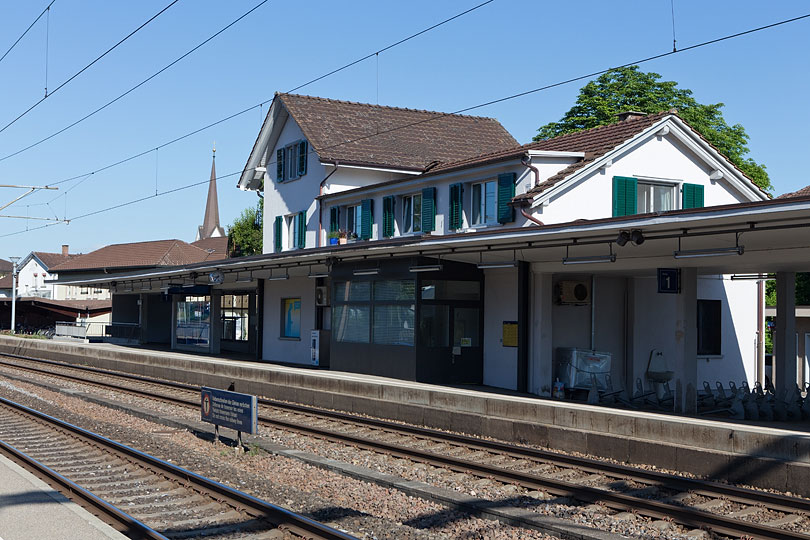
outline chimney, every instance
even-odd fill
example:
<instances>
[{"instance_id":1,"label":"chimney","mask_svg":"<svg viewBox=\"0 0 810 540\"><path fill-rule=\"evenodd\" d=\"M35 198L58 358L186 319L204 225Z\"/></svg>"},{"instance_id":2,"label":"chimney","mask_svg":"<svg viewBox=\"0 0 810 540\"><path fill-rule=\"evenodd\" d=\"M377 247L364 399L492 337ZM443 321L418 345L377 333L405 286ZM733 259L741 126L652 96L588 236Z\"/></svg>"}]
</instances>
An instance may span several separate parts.
<instances>
[{"instance_id":1,"label":"chimney","mask_svg":"<svg viewBox=\"0 0 810 540\"><path fill-rule=\"evenodd\" d=\"M63 245L62 246L62 256L68 256L69 254L69 245L65 244Z\"/></svg>"},{"instance_id":2,"label":"chimney","mask_svg":"<svg viewBox=\"0 0 810 540\"><path fill-rule=\"evenodd\" d=\"M635 111L625 111L617 114L619 122L623 122L629 120L639 118L646 116L646 113Z\"/></svg>"}]
</instances>

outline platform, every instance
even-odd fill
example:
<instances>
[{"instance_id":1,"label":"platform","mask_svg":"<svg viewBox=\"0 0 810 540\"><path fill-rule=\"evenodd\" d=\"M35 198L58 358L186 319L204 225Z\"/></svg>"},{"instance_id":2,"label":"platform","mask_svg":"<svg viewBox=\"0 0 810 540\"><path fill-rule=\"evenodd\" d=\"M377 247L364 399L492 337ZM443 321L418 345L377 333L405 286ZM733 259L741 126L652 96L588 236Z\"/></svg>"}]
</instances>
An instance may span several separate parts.
<instances>
[{"instance_id":1,"label":"platform","mask_svg":"<svg viewBox=\"0 0 810 540\"><path fill-rule=\"evenodd\" d=\"M312 405L517 442L529 443L559 450L580 452L633 464L647 464L720 480L747 484L810 496L810 436L807 423L770 427L754 424L603 407L476 388L448 387L364 375L184 353L106 344L75 344L0 336L0 352L89 365L194 384L225 388L234 383L236 391Z\"/></svg>"},{"instance_id":2,"label":"platform","mask_svg":"<svg viewBox=\"0 0 810 540\"><path fill-rule=\"evenodd\" d=\"M0 456L0 539L5 540L62 540L66 538L81 538L85 540L106 540L115 539L126 540L126 537L56 491L41 480L3 456Z\"/></svg>"}]
</instances>

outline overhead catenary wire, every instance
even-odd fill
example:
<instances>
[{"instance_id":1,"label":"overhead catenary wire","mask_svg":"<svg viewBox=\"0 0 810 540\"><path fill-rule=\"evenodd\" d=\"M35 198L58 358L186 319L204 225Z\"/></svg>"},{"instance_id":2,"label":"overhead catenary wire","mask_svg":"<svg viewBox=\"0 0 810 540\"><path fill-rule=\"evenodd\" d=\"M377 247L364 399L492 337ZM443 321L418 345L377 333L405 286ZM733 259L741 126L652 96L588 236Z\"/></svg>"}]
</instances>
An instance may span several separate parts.
<instances>
[{"instance_id":1,"label":"overhead catenary wire","mask_svg":"<svg viewBox=\"0 0 810 540\"><path fill-rule=\"evenodd\" d=\"M40 99L19 115L0 129L0 134L8 128L26 115L52 95L68 84L101 59L122 44L139 31L166 11L180 0L173 0L173 1L119 41L66 80L49 93L47 91L47 56L46 59L46 91L45 96ZM49 12L50 6L47 9Z\"/></svg>"},{"instance_id":2,"label":"overhead catenary wire","mask_svg":"<svg viewBox=\"0 0 810 540\"><path fill-rule=\"evenodd\" d=\"M395 127L381 132L348 140L321 148L319 150L328 149L355 142L416 125L437 120L452 115L461 113L514 99L574 82L599 75L616 68L613 67L550 84L463 108L451 113L439 113L435 116L429 118ZM768 29L805 19L810 18L810 13L800 16L702 42L674 51L667 52L626 63L615 67L626 67L681 53ZM207 183L209 179L176 188L155 195L151 195L115 205L77 216L67 220L68 222L120 208ZM239 171L216 177L216 179L230 177L242 174L249 169L245 168ZM0 238L22 233L27 231L17 231L0 236ZM151 150L140 154L142 155L152 151ZM309 153L316 153L313 149Z\"/></svg>"},{"instance_id":3,"label":"overhead catenary wire","mask_svg":"<svg viewBox=\"0 0 810 540\"><path fill-rule=\"evenodd\" d=\"M54 4L56 0L52 0L42 11L20 36L17 39L10 47L0 58L1 63L6 57L16 46L31 29L50 8Z\"/></svg>"},{"instance_id":4,"label":"overhead catenary wire","mask_svg":"<svg viewBox=\"0 0 810 540\"><path fill-rule=\"evenodd\" d=\"M243 19L270 0L263 0L233 21L188 51L128 90L77 120L53 133L31 144L26 147L0 158L0 162L8 159L37 146L55 137L90 118L123 98L164 72L212 40Z\"/></svg>"}]
</instances>

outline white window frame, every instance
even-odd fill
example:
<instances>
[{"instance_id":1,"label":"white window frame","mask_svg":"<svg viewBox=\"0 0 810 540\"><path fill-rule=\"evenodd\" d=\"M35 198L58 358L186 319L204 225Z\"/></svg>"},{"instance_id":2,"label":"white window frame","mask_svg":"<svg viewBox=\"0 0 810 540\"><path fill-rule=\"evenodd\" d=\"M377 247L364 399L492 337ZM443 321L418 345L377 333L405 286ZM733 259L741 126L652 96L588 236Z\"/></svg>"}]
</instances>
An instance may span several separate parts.
<instances>
[{"instance_id":1,"label":"white window frame","mask_svg":"<svg viewBox=\"0 0 810 540\"><path fill-rule=\"evenodd\" d=\"M497 223L497 217L498 207L497 196L498 192L497 187L497 181L494 179L489 179L478 182L471 183L470 198L470 227L481 227L493 225ZM490 220L487 220L486 211L486 189L488 185L492 185L494 192L492 193L493 201L493 213ZM476 208L475 202L476 194L475 196L476 188L481 189L480 207ZM476 217L481 217L480 221L476 222Z\"/></svg>"},{"instance_id":2,"label":"white window frame","mask_svg":"<svg viewBox=\"0 0 810 540\"><path fill-rule=\"evenodd\" d=\"M637 178L637 200L636 205L638 214L667 211L680 209L680 204L678 195L681 182L662 179L648 178ZM669 188L671 191L672 203L671 208L664 209L651 207L649 209L641 207L641 197L639 197L639 191L644 187L650 188L650 202L654 201L652 188L657 187Z\"/></svg>"},{"instance_id":3,"label":"white window frame","mask_svg":"<svg viewBox=\"0 0 810 540\"><path fill-rule=\"evenodd\" d=\"M412 234L421 233L422 205L422 197L421 193L416 193L402 196L402 234ZM414 200L419 199L420 207L420 211L417 218L417 214L414 214ZM407 227L407 219L410 219L410 227Z\"/></svg>"},{"instance_id":4,"label":"white window frame","mask_svg":"<svg viewBox=\"0 0 810 540\"><path fill-rule=\"evenodd\" d=\"M351 205L347 205L345 209L346 221L346 229L347 233L356 235L358 237L360 236L362 225L362 204L353 204ZM350 214L353 219L350 221Z\"/></svg>"},{"instance_id":5,"label":"white window frame","mask_svg":"<svg viewBox=\"0 0 810 540\"><path fill-rule=\"evenodd\" d=\"M291 214L286 216L285 217L285 222L287 229L287 236L286 234L287 244L286 249L293 249L296 247L296 243L298 223L297 214Z\"/></svg>"}]
</instances>

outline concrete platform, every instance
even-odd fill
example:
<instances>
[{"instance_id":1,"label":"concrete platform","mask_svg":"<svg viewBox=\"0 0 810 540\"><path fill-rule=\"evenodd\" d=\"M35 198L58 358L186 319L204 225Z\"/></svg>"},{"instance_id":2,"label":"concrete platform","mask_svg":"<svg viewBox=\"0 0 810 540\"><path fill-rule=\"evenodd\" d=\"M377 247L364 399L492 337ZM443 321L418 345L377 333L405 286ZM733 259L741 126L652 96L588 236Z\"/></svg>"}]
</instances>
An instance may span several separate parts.
<instances>
[{"instance_id":1,"label":"concrete platform","mask_svg":"<svg viewBox=\"0 0 810 540\"><path fill-rule=\"evenodd\" d=\"M105 344L74 344L0 336L0 353L16 354L90 365L195 384L226 388L233 382L237 391L305 404L370 415L511 441L529 443L560 450L580 452L628 463L647 464L716 479L781 490L810 497L810 436L804 423L784 429L741 423L610 408L550 400L511 393L488 392L477 389L447 387L355 374L276 365L249 361Z\"/></svg>"},{"instance_id":2,"label":"concrete platform","mask_svg":"<svg viewBox=\"0 0 810 540\"><path fill-rule=\"evenodd\" d=\"M0 456L0 540L62 540L66 538L80 538L84 540L104 540L117 539L126 540L126 537L56 491L45 483L3 456Z\"/></svg>"}]
</instances>

